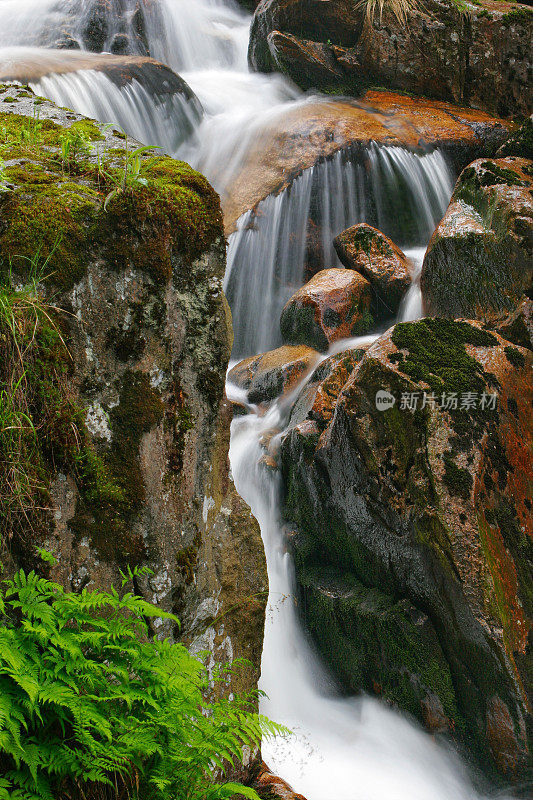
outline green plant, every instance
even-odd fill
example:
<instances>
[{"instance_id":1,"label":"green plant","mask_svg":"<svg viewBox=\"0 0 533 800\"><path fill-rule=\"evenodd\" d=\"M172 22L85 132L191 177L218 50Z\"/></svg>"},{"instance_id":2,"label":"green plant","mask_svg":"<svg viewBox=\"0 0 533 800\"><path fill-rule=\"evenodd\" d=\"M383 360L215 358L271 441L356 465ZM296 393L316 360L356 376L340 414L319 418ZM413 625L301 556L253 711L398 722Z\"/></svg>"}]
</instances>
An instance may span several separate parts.
<instances>
[{"instance_id":1,"label":"green plant","mask_svg":"<svg viewBox=\"0 0 533 800\"><path fill-rule=\"evenodd\" d=\"M70 396L67 377L68 353L55 319L58 309L44 300L39 291L39 285L48 263L48 258L41 265L38 251L28 268L29 276L25 285L13 288L14 281L10 272L0 277L0 528L2 543L21 544L23 539L32 538L38 530L47 506L46 479L42 453L59 464L58 451L75 453L81 436L76 422L77 412Z\"/></svg>"},{"instance_id":2,"label":"green plant","mask_svg":"<svg viewBox=\"0 0 533 800\"><path fill-rule=\"evenodd\" d=\"M4 193L9 191L9 187L7 181L5 173L5 164L4 160L0 156L0 193Z\"/></svg>"},{"instance_id":3,"label":"green plant","mask_svg":"<svg viewBox=\"0 0 533 800\"><path fill-rule=\"evenodd\" d=\"M93 152L94 147L90 139L84 131L75 128L67 129L60 138L61 150L61 158L64 168L67 169L74 165L79 157L89 155Z\"/></svg>"},{"instance_id":4,"label":"green plant","mask_svg":"<svg viewBox=\"0 0 533 800\"><path fill-rule=\"evenodd\" d=\"M256 746L264 735L280 733L282 729L253 712L253 695L209 702L204 699L210 685L205 666L180 644L150 638L147 620L157 617L178 621L132 593L86 591L76 595L34 572L19 571L0 591L0 611L4 619L0 632L0 800L45 800L128 798L132 800L220 800L238 795L258 800L256 792L221 777L229 766L241 761L243 746ZM123 586L138 573L130 571L124 577ZM227 672L220 672L214 680L227 680Z\"/></svg>"},{"instance_id":5,"label":"green plant","mask_svg":"<svg viewBox=\"0 0 533 800\"><path fill-rule=\"evenodd\" d=\"M131 152L128 151L128 140L126 136L125 143L125 157L123 170L114 173L110 173L104 170L103 173L107 179L112 181L115 185L113 189L107 195L104 202L104 210L106 210L109 202L118 195L134 188L147 185L147 179L144 174L144 163L141 156L148 152L161 149L159 147L153 146L144 146L137 148Z\"/></svg>"}]
</instances>

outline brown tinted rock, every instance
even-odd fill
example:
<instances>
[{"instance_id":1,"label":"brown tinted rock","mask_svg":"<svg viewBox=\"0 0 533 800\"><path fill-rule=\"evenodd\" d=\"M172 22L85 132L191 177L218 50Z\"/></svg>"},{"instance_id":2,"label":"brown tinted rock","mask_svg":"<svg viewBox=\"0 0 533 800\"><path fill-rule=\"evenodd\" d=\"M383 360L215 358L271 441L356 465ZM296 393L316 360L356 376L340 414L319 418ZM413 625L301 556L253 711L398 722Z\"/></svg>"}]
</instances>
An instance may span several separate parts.
<instances>
[{"instance_id":1,"label":"brown tinted rock","mask_svg":"<svg viewBox=\"0 0 533 800\"><path fill-rule=\"evenodd\" d=\"M248 392L248 398L250 403L259 403L271 401L283 394L287 394L294 390L299 382L309 373L318 360L319 354L310 347L304 345L294 346L285 345L267 353L245 359L232 368L228 374L228 380Z\"/></svg>"},{"instance_id":2,"label":"brown tinted rock","mask_svg":"<svg viewBox=\"0 0 533 800\"><path fill-rule=\"evenodd\" d=\"M411 283L411 277L409 264L403 252L387 237L378 230L363 223L351 227L338 235L334 241L336 252L344 266L360 273L370 282L379 302L378 317L393 317L398 310L401 301Z\"/></svg>"},{"instance_id":3,"label":"brown tinted rock","mask_svg":"<svg viewBox=\"0 0 533 800\"><path fill-rule=\"evenodd\" d=\"M267 37L267 41L274 65L277 71L284 73L302 89L327 89L339 83L343 78L343 72L337 65L331 50L327 45L299 38L289 34L274 31Z\"/></svg>"},{"instance_id":4,"label":"brown tinted rock","mask_svg":"<svg viewBox=\"0 0 533 800\"><path fill-rule=\"evenodd\" d=\"M314 397L301 402L281 449L285 504L283 517L295 532L289 543L293 552L301 607L318 648L348 692L371 691L409 711L434 729L444 727L470 747L482 763L491 764L513 779L526 767L531 744L528 738L531 649L533 536L530 465L533 454L532 354L473 323L429 319L394 326L341 375L323 414L317 413ZM385 411L376 407L376 392L387 391L396 399ZM455 393L458 402L441 408L441 396ZM414 392L419 401L414 411L406 402ZM493 394L495 406L479 402ZM467 404L471 391L478 405Z\"/></svg>"},{"instance_id":5,"label":"brown tinted rock","mask_svg":"<svg viewBox=\"0 0 533 800\"><path fill-rule=\"evenodd\" d=\"M273 774L267 765L262 763L260 767L258 776L255 780L253 785L260 796L264 796L276 800L301 800L305 800L302 794L295 793L288 783L281 778Z\"/></svg>"},{"instance_id":6,"label":"brown tinted rock","mask_svg":"<svg viewBox=\"0 0 533 800\"><path fill-rule=\"evenodd\" d=\"M237 218L270 194L277 194L287 188L302 171L310 168L323 159L331 157L340 150L361 153L371 142L415 148L428 145L446 148L460 169L485 150L495 148L506 138L513 126L483 112L423 98L416 99L388 92L369 91L357 105L344 101L321 101L306 104L280 112L251 147L235 174L229 181L223 199L226 234L233 232Z\"/></svg>"},{"instance_id":7,"label":"brown tinted rock","mask_svg":"<svg viewBox=\"0 0 533 800\"><path fill-rule=\"evenodd\" d=\"M533 270L533 178L531 174L532 162L510 157L502 159L475 161L461 173L446 214L434 233L425 256L421 280L422 296L426 313L455 318L463 317L490 320L501 318L517 307L532 286Z\"/></svg>"},{"instance_id":8,"label":"brown tinted rock","mask_svg":"<svg viewBox=\"0 0 533 800\"><path fill-rule=\"evenodd\" d=\"M320 351L327 351L332 342L360 335L368 332L372 324L370 309L372 299L370 285L360 274L351 270L334 268L321 271L314 275L309 282L299 289L286 304L281 315L280 326L284 341L290 344L306 344Z\"/></svg>"},{"instance_id":9,"label":"brown tinted rock","mask_svg":"<svg viewBox=\"0 0 533 800\"><path fill-rule=\"evenodd\" d=\"M267 39L270 33L277 31L303 37L312 41L326 43L330 40L340 45L350 47L355 44L362 25L363 12L350 0L262 0L257 7L252 24L250 36L249 61L254 69L264 72L272 72L274 67Z\"/></svg>"},{"instance_id":10,"label":"brown tinted rock","mask_svg":"<svg viewBox=\"0 0 533 800\"><path fill-rule=\"evenodd\" d=\"M502 116L530 114L533 98L530 74L532 61L533 15L528 8L516 3L482 1L467 18L456 4L444 0L428 0L409 15L409 25L403 26L398 24L392 12L386 9L381 17L376 14L372 28L366 27L360 43L361 59L371 78L393 89L400 89L440 99L471 104Z\"/></svg>"}]
</instances>

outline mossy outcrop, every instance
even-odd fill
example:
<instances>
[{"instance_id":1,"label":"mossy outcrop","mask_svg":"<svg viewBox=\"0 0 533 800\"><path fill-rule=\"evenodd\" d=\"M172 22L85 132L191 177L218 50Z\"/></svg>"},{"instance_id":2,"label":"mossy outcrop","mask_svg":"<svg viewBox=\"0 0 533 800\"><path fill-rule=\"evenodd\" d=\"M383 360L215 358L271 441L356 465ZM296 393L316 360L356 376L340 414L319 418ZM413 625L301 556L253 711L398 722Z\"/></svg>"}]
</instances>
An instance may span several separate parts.
<instances>
[{"instance_id":1,"label":"mossy outcrop","mask_svg":"<svg viewBox=\"0 0 533 800\"><path fill-rule=\"evenodd\" d=\"M425 255L421 279L422 298L426 313L439 316L476 318L494 321L514 311L524 298L531 296L533 277L533 162L515 157L474 161L459 176L448 210L433 235Z\"/></svg>"},{"instance_id":2,"label":"mossy outcrop","mask_svg":"<svg viewBox=\"0 0 533 800\"><path fill-rule=\"evenodd\" d=\"M38 98L23 88L3 86L0 92L0 126L4 141L3 190L0 196L0 267L3 282L16 289L32 281L57 330L56 350L65 363L57 390L67 394L64 427L72 433L63 448L61 438L39 441L42 418L37 416L37 440L43 465L41 524L16 541L2 541L18 564L32 563L35 544L46 547L58 558L51 575L69 588L120 586L120 573L127 565L150 568L136 580L136 590L163 609L176 612L184 622L181 635L197 649L211 651L219 662L249 656L254 672L241 680L250 689L258 678L266 585L264 558L257 524L236 493L227 471L231 409L224 396L225 372L232 345L230 313L222 291L225 249L219 198L204 177L185 164L146 152L133 169L129 154L138 145L122 135ZM178 633L161 620L154 620L154 633L174 636ZM52 399L44 403L42 414L57 408ZM249 627L241 621L249 613Z\"/></svg>"},{"instance_id":3,"label":"mossy outcrop","mask_svg":"<svg viewBox=\"0 0 533 800\"><path fill-rule=\"evenodd\" d=\"M531 454L531 353L472 323L429 319L396 325L362 353L339 354L321 366L296 403L280 451L285 490L284 508L304 619L322 655L348 690L374 692L416 716L432 730L443 730L468 746L484 764L517 779L526 767L530 746L531 645L528 638L532 613L530 464Z\"/></svg>"}]
</instances>

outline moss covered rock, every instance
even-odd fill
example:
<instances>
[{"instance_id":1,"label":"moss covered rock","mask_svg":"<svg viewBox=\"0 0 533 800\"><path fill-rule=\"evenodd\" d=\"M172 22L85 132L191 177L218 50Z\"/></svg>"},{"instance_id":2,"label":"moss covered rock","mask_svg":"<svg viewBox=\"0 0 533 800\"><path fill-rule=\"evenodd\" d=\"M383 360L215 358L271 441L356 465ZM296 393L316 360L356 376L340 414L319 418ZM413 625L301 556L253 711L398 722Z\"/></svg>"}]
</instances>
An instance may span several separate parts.
<instances>
[{"instance_id":1,"label":"moss covered rock","mask_svg":"<svg viewBox=\"0 0 533 800\"><path fill-rule=\"evenodd\" d=\"M533 276L533 164L525 159L509 158L475 161L461 173L445 216L438 226L429 244L424 260L421 281L423 303L426 313L454 318L463 317L496 320L511 312L531 293Z\"/></svg>"},{"instance_id":2,"label":"moss covered rock","mask_svg":"<svg viewBox=\"0 0 533 800\"><path fill-rule=\"evenodd\" d=\"M128 154L138 145L120 134L36 97L18 86L0 90L0 124L4 139L3 191L0 196L0 268L2 281L22 285L32 280L55 319L66 354L71 414L65 425L74 432L74 444L63 454L60 443L39 442L46 468L44 473L47 525L17 551L18 563L31 564L33 544L42 544L58 557L52 576L70 588L121 585L120 571L131 565L150 568L136 579L136 591L183 619L182 636L201 650L211 650L222 662L249 656L257 671L262 637L266 574L258 526L236 494L227 472L231 409L224 396L225 373L232 345L230 314L222 290L226 251L219 199L205 178L186 164L145 152L134 170ZM173 636L178 633L161 620L154 620L154 633ZM257 672L245 679L248 689L256 684ZM243 607L249 609L249 628L242 623ZM55 408L51 398L42 413Z\"/></svg>"},{"instance_id":3,"label":"moss covered rock","mask_svg":"<svg viewBox=\"0 0 533 800\"><path fill-rule=\"evenodd\" d=\"M285 490L284 513L289 529L304 617L318 647L348 690L376 692L413 714L432 729L444 729L468 746L480 761L516 779L527 765L532 652L528 636L533 612L530 477L532 414L531 353L472 323L429 319L396 325L362 353L338 354L322 379L303 390L280 448Z\"/></svg>"}]
</instances>

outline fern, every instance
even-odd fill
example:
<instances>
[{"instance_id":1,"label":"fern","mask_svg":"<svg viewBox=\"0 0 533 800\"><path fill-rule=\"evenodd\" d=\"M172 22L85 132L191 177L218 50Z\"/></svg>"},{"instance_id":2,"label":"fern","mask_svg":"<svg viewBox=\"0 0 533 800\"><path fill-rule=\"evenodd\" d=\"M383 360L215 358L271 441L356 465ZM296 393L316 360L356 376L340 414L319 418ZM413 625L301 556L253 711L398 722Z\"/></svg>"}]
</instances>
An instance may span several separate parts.
<instances>
[{"instance_id":1,"label":"fern","mask_svg":"<svg viewBox=\"0 0 533 800\"><path fill-rule=\"evenodd\" d=\"M178 620L133 594L91 592L71 593L45 578L21 570L0 589L0 607L3 617L0 638L0 800L60 800L73 797L126 798L149 800L220 800L236 795L257 800L254 790L216 778L241 761L243 747L258 745L264 735L281 733L281 729L254 712L254 695L205 702L208 683L205 667L181 645L150 638L146 619L155 616ZM223 670L217 680L227 680L227 670Z\"/></svg>"}]
</instances>

